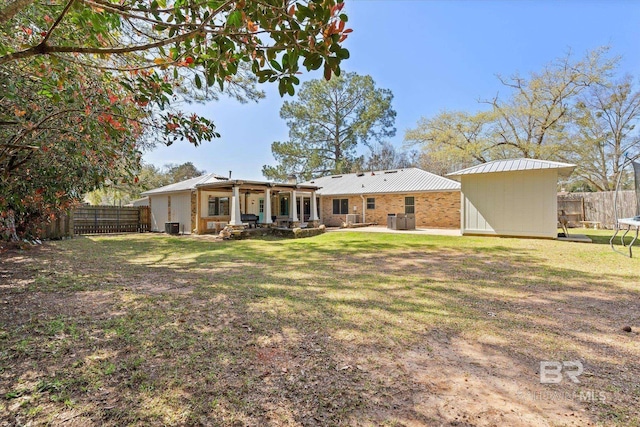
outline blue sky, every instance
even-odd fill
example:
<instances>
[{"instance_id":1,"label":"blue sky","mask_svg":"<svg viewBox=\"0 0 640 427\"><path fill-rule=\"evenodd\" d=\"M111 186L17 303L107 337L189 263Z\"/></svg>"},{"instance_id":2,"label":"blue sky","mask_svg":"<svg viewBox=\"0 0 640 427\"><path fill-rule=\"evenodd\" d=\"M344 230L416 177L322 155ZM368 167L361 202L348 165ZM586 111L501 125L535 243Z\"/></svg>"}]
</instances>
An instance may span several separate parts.
<instances>
[{"instance_id":1,"label":"blue sky","mask_svg":"<svg viewBox=\"0 0 640 427\"><path fill-rule=\"evenodd\" d=\"M430 117L445 109L475 111L482 108L477 101L491 97L501 90L495 74L510 75L517 72L523 75L539 70L546 64L571 50L576 57L581 57L588 51L604 45L610 46L612 54L622 56L620 71L640 78L640 2L631 0L473 1L399 0L346 0L345 10L349 16L349 25L354 31L345 43L352 57L343 63L343 70L371 75L379 87L390 89L394 95L393 107L397 113L396 123L397 135L389 141L401 148L405 131L415 126L420 117ZM268 96L258 103L241 104L236 101L225 99L205 105L188 106L192 110L214 120L222 137L197 147L179 142L170 147L160 146L143 156L145 161L160 166L167 163L192 162L200 169L225 175L231 170L235 178L264 179L261 174L262 164L275 164L270 148L272 141L286 141L288 129L278 114L284 100L278 94L276 85L261 85ZM307 73L303 79L321 78L320 73Z\"/></svg>"}]
</instances>

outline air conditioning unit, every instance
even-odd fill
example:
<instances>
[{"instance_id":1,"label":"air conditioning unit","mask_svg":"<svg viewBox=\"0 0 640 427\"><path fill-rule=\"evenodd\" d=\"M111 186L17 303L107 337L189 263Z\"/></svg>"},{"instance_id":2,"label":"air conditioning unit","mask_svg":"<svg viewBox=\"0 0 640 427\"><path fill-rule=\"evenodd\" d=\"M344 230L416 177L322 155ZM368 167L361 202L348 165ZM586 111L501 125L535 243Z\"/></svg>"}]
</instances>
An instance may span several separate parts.
<instances>
[{"instance_id":1,"label":"air conditioning unit","mask_svg":"<svg viewBox=\"0 0 640 427\"><path fill-rule=\"evenodd\" d=\"M173 235L179 235L180 233L180 224L177 222L169 222L165 223L165 233Z\"/></svg>"},{"instance_id":2,"label":"air conditioning unit","mask_svg":"<svg viewBox=\"0 0 640 427\"><path fill-rule=\"evenodd\" d=\"M358 223L358 214L346 214L346 219L345 221L348 225L349 223L354 224Z\"/></svg>"}]
</instances>

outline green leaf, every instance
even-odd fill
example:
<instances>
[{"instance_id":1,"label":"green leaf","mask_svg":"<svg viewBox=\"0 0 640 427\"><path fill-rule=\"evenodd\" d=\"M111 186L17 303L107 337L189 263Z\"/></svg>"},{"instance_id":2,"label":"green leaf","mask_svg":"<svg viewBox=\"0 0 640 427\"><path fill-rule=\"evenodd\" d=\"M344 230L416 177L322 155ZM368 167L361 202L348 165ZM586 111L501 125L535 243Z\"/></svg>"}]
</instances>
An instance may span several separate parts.
<instances>
[{"instance_id":1,"label":"green leaf","mask_svg":"<svg viewBox=\"0 0 640 427\"><path fill-rule=\"evenodd\" d=\"M230 14L229 15L227 19L227 25L234 27L238 27L241 26L242 22L242 14L240 10L236 10Z\"/></svg>"},{"instance_id":2,"label":"green leaf","mask_svg":"<svg viewBox=\"0 0 640 427\"><path fill-rule=\"evenodd\" d=\"M276 70L280 72L282 71L282 68L280 64L275 60L271 60L270 63L272 67Z\"/></svg>"},{"instance_id":3,"label":"green leaf","mask_svg":"<svg viewBox=\"0 0 640 427\"><path fill-rule=\"evenodd\" d=\"M202 82L200 77L199 74L196 74L195 77L195 84L198 89L201 89L202 87Z\"/></svg>"}]
</instances>

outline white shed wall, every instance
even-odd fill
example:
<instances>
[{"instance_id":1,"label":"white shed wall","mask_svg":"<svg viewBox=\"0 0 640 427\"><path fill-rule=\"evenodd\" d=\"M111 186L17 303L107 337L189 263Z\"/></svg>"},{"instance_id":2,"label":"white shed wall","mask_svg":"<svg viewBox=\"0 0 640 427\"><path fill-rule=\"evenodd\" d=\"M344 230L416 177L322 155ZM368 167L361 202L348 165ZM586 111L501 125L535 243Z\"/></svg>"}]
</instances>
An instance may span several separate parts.
<instances>
[{"instance_id":1,"label":"white shed wall","mask_svg":"<svg viewBox=\"0 0 640 427\"><path fill-rule=\"evenodd\" d=\"M190 191L185 193L177 193L171 194L171 218L170 222L176 222L180 223L180 233L191 234L192 230L191 219L191 195ZM164 230L164 223L163 228Z\"/></svg>"},{"instance_id":2,"label":"white shed wall","mask_svg":"<svg viewBox=\"0 0 640 427\"><path fill-rule=\"evenodd\" d=\"M176 222L180 223L180 231L189 234L192 232L191 217L191 192L184 192L182 193L174 193L170 195L171 199L171 219L169 220L168 195L154 195L150 196L151 212L151 231L160 232L164 232L166 222Z\"/></svg>"},{"instance_id":3,"label":"white shed wall","mask_svg":"<svg viewBox=\"0 0 640 427\"><path fill-rule=\"evenodd\" d=\"M462 208L462 234L485 234L513 236L557 238L557 169L546 170L524 171L467 175L461 177L463 199Z\"/></svg>"},{"instance_id":4,"label":"white shed wall","mask_svg":"<svg viewBox=\"0 0 640 427\"><path fill-rule=\"evenodd\" d=\"M164 225L168 220L168 195L157 195L155 196L150 196L151 214L151 231L158 232L164 232Z\"/></svg>"}]
</instances>

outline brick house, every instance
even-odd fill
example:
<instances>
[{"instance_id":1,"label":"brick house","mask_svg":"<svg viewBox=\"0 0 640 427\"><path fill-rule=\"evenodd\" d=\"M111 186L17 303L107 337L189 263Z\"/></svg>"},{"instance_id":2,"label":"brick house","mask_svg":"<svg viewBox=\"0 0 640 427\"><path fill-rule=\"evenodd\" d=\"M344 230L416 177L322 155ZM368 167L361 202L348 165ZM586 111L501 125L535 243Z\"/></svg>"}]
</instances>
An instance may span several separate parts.
<instances>
[{"instance_id":1,"label":"brick house","mask_svg":"<svg viewBox=\"0 0 640 427\"><path fill-rule=\"evenodd\" d=\"M300 184L294 182L280 183L233 179L210 173L201 176L144 192L143 195L147 197L151 213L151 231L164 231L166 223L177 224L178 231L185 234L197 234L216 233L228 225L237 229L245 228L245 217L250 216L255 217L256 225L271 227L314 227L318 225L317 213L315 186Z\"/></svg>"},{"instance_id":2,"label":"brick house","mask_svg":"<svg viewBox=\"0 0 640 427\"><path fill-rule=\"evenodd\" d=\"M317 186L320 206L320 222L328 226L339 226L347 220L346 214L355 215L356 222L373 223L386 226L388 214L407 213L415 214L417 228L460 228L460 206L461 200L460 183L416 168L399 169L327 176L309 181L302 184Z\"/></svg>"}]
</instances>

